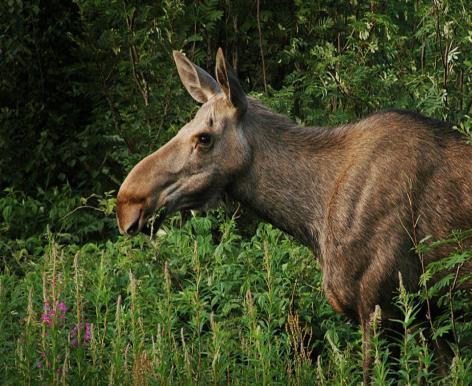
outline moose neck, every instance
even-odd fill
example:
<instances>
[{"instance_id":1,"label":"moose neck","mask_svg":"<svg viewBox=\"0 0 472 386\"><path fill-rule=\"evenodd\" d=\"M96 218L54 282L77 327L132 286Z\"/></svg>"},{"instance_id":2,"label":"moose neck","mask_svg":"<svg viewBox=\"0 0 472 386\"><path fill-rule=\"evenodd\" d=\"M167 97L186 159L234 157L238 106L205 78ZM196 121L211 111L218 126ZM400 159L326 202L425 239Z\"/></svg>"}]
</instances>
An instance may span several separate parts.
<instances>
[{"instance_id":1,"label":"moose neck","mask_svg":"<svg viewBox=\"0 0 472 386\"><path fill-rule=\"evenodd\" d=\"M326 208L345 158L344 153L345 131L341 129L304 128L296 125L283 116L271 112L252 100L242 124L252 152L252 157L248 168L234 180L229 193L236 199L252 209L261 217L290 234L303 243L317 250L319 236L322 229Z\"/></svg>"}]
</instances>

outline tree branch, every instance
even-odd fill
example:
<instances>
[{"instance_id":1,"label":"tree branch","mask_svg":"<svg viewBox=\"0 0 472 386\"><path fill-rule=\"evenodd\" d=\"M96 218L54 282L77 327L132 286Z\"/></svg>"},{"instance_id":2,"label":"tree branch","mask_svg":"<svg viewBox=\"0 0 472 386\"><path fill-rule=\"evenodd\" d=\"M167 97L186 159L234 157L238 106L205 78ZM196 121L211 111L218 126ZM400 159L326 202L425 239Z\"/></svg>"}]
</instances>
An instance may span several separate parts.
<instances>
[{"instance_id":1,"label":"tree branch","mask_svg":"<svg viewBox=\"0 0 472 386\"><path fill-rule=\"evenodd\" d=\"M257 23L259 38L260 52L262 64L262 72L264 88L266 95L267 93L267 89L266 70L265 61L262 42L262 35L260 19L260 0L257 0L257 5L256 3L257 8L256 15Z\"/></svg>"}]
</instances>

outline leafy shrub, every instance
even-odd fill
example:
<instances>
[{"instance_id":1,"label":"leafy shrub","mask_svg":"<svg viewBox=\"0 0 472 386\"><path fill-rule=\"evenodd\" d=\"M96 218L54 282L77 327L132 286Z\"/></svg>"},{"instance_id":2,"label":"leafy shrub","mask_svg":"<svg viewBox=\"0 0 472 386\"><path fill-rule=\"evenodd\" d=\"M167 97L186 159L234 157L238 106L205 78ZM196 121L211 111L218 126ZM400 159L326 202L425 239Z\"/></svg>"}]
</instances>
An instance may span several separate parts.
<instances>
[{"instance_id":1,"label":"leafy shrub","mask_svg":"<svg viewBox=\"0 0 472 386\"><path fill-rule=\"evenodd\" d=\"M50 234L35 265L22 261L26 274L18 276L7 266L0 276L0 341L2 378L8 382L72 382L76 378L103 383L202 383L215 382L270 384L277 382L304 384L315 381L320 384L355 384L361 381L361 341L358 328L347 323L330 308L323 294L319 267L310 252L270 225L261 224L251 239L239 237L235 217L216 212L206 217L193 217L180 227L166 226L155 236L120 237L114 242L76 244L62 243L62 235ZM408 294L401 288L397 301L403 316L400 322L405 334L396 342L388 343L382 340L382 324L375 327L373 346L375 361L373 377L379 383L441 383L467 384L472 374L470 348L463 346L454 352L454 359L444 378L440 379L435 371L438 361L425 339L424 326L415 318L420 294ZM470 333L470 317L459 318L453 319L459 339L463 343ZM458 256L447 258L440 263L449 269ZM391 354L397 347L402 351L398 364ZM437 328L452 322L450 315ZM177 215L170 222L181 222ZM468 303L462 302L462 309L469 307Z\"/></svg>"},{"instance_id":2,"label":"leafy shrub","mask_svg":"<svg viewBox=\"0 0 472 386\"><path fill-rule=\"evenodd\" d=\"M34 198L22 192L7 188L0 195L0 254L3 261L13 258L16 261L27 261L34 257L40 256L51 231L64 242L78 243L85 240L102 239L106 237L114 238L116 234L116 225L113 216L115 202L114 193L110 192L100 195L94 195L84 198L73 194L67 185L60 189L53 189L47 192L40 190Z\"/></svg>"}]
</instances>

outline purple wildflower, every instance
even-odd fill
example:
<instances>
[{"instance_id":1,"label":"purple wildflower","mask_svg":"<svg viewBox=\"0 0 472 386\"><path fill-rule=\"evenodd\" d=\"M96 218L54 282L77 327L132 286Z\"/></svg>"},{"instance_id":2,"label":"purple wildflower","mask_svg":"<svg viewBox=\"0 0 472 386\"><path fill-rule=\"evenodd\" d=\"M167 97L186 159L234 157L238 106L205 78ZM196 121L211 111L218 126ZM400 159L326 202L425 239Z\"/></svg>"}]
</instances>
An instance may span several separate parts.
<instances>
[{"instance_id":1,"label":"purple wildflower","mask_svg":"<svg viewBox=\"0 0 472 386\"><path fill-rule=\"evenodd\" d=\"M60 302L57 304L57 308L64 314L68 311L68 309L64 302Z\"/></svg>"},{"instance_id":2,"label":"purple wildflower","mask_svg":"<svg viewBox=\"0 0 472 386\"><path fill-rule=\"evenodd\" d=\"M73 347L77 347L79 342L78 339L78 333L80 328L80 333L82 341L82 343L87 344L91 339L91 324L87 322L86 323L76 324L73 328L70 333L71 340L71 344Z\"/></svg>"},{"instance_id":3,"label":"purple wildflower","mask_svg":"<svg viewBox=\"0 0 472 386\"><path fill-rule=\"evenodd\" d=\"M84 342L87 343L91 340L91 324L87 322L85 324L85 329Z\"/></svg>"},{"instance_id":4,"label":"purple wildflower","mask_svg":"<svg viewBox=\"0 0 472 386\"><path fill-rule=\"evenodd\" d=\"M48 333L48 329L54 327L54 326L62 328L64 327L67 311L68 313L68 308L64 302L56 302L55 306L51 306L51 302L45 301L43 305L43 311L41 315L40 322L48 328L43 332L47 337ZM41 351L41 359L36 363L36 367L40 369L44 367L49 368L50 364L46 357L46 353ZM82 339L85 344L90 340L90 326L87 326L88 322L85 326L85 335ZM71 337L73 336L72 344L77 346L77 328L71 332ZM58 368L57 371L59 374L62 370L62 368Z\"/></svg>"},{"instance_id":5,"label":"purple wildflower","mask_svg":"<svg viewBox=\"0 0 472 386\"><path fill-rule=\"evenodd\" d=\"M41 316L41 322L45 324L49 327L52 327L53 323L57 320L64 320L66 317L66 312L69 310L64 302L60 302L56 303L56 308L51 308L50 302L45 302L43 306L44 311Z\"/></svg>"},{"instance_id":6,"label":"purple wildflower","mask_svg":"<svg viewBox=\"0 0 472 386\"><path fill-rule=\"evenodd\" d=\"M45 324L47 324L48 327L51 327L53 322L49 314L50 313L43 313L41 316L41 322Z\"/></svg>"},{"instance_id":7,"label":"purple wildflower","mask_svg":"<svg viewBox=\"0 0 472 386\"><path fill-rule=\"evenodd\" d=\"M57 304L57 308L60 312L58 316L61 319L65 319L65 314L67 313L68 309L64 302L61 302Z\"/></svg>"},{"instance_id":8,"label":"purple wildflower","mask_svg":"<svg viewBox=\"0 0 472 386\"><path fill-rule=\"evenodd\" d=\"M43 360L46 361L46 367L49 368L49 362L47 361L46 354L43 350L40 355L42 359L37 361L36 366L36 368L41 369L43 366Z\"/></svg>"}]
</instances>

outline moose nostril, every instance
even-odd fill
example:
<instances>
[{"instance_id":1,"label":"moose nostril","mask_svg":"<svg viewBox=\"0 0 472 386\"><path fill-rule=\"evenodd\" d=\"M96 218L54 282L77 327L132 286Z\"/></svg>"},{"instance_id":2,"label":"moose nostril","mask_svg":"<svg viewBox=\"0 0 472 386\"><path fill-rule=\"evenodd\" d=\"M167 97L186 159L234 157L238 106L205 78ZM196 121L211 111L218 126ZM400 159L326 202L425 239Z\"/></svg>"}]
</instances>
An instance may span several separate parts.
<instances>
[{"instance_id":1,"label":"moose nostril","mask_svg":"<svg viewBox=\"0 0 472 386\"><path fill-rule=\"evenodd\" d=\"M130 235L134 235L138 233L139 231L139 224L140 218L138 215L138 217L125 231L126 234Z\"/></svg>"}]
</instances>

